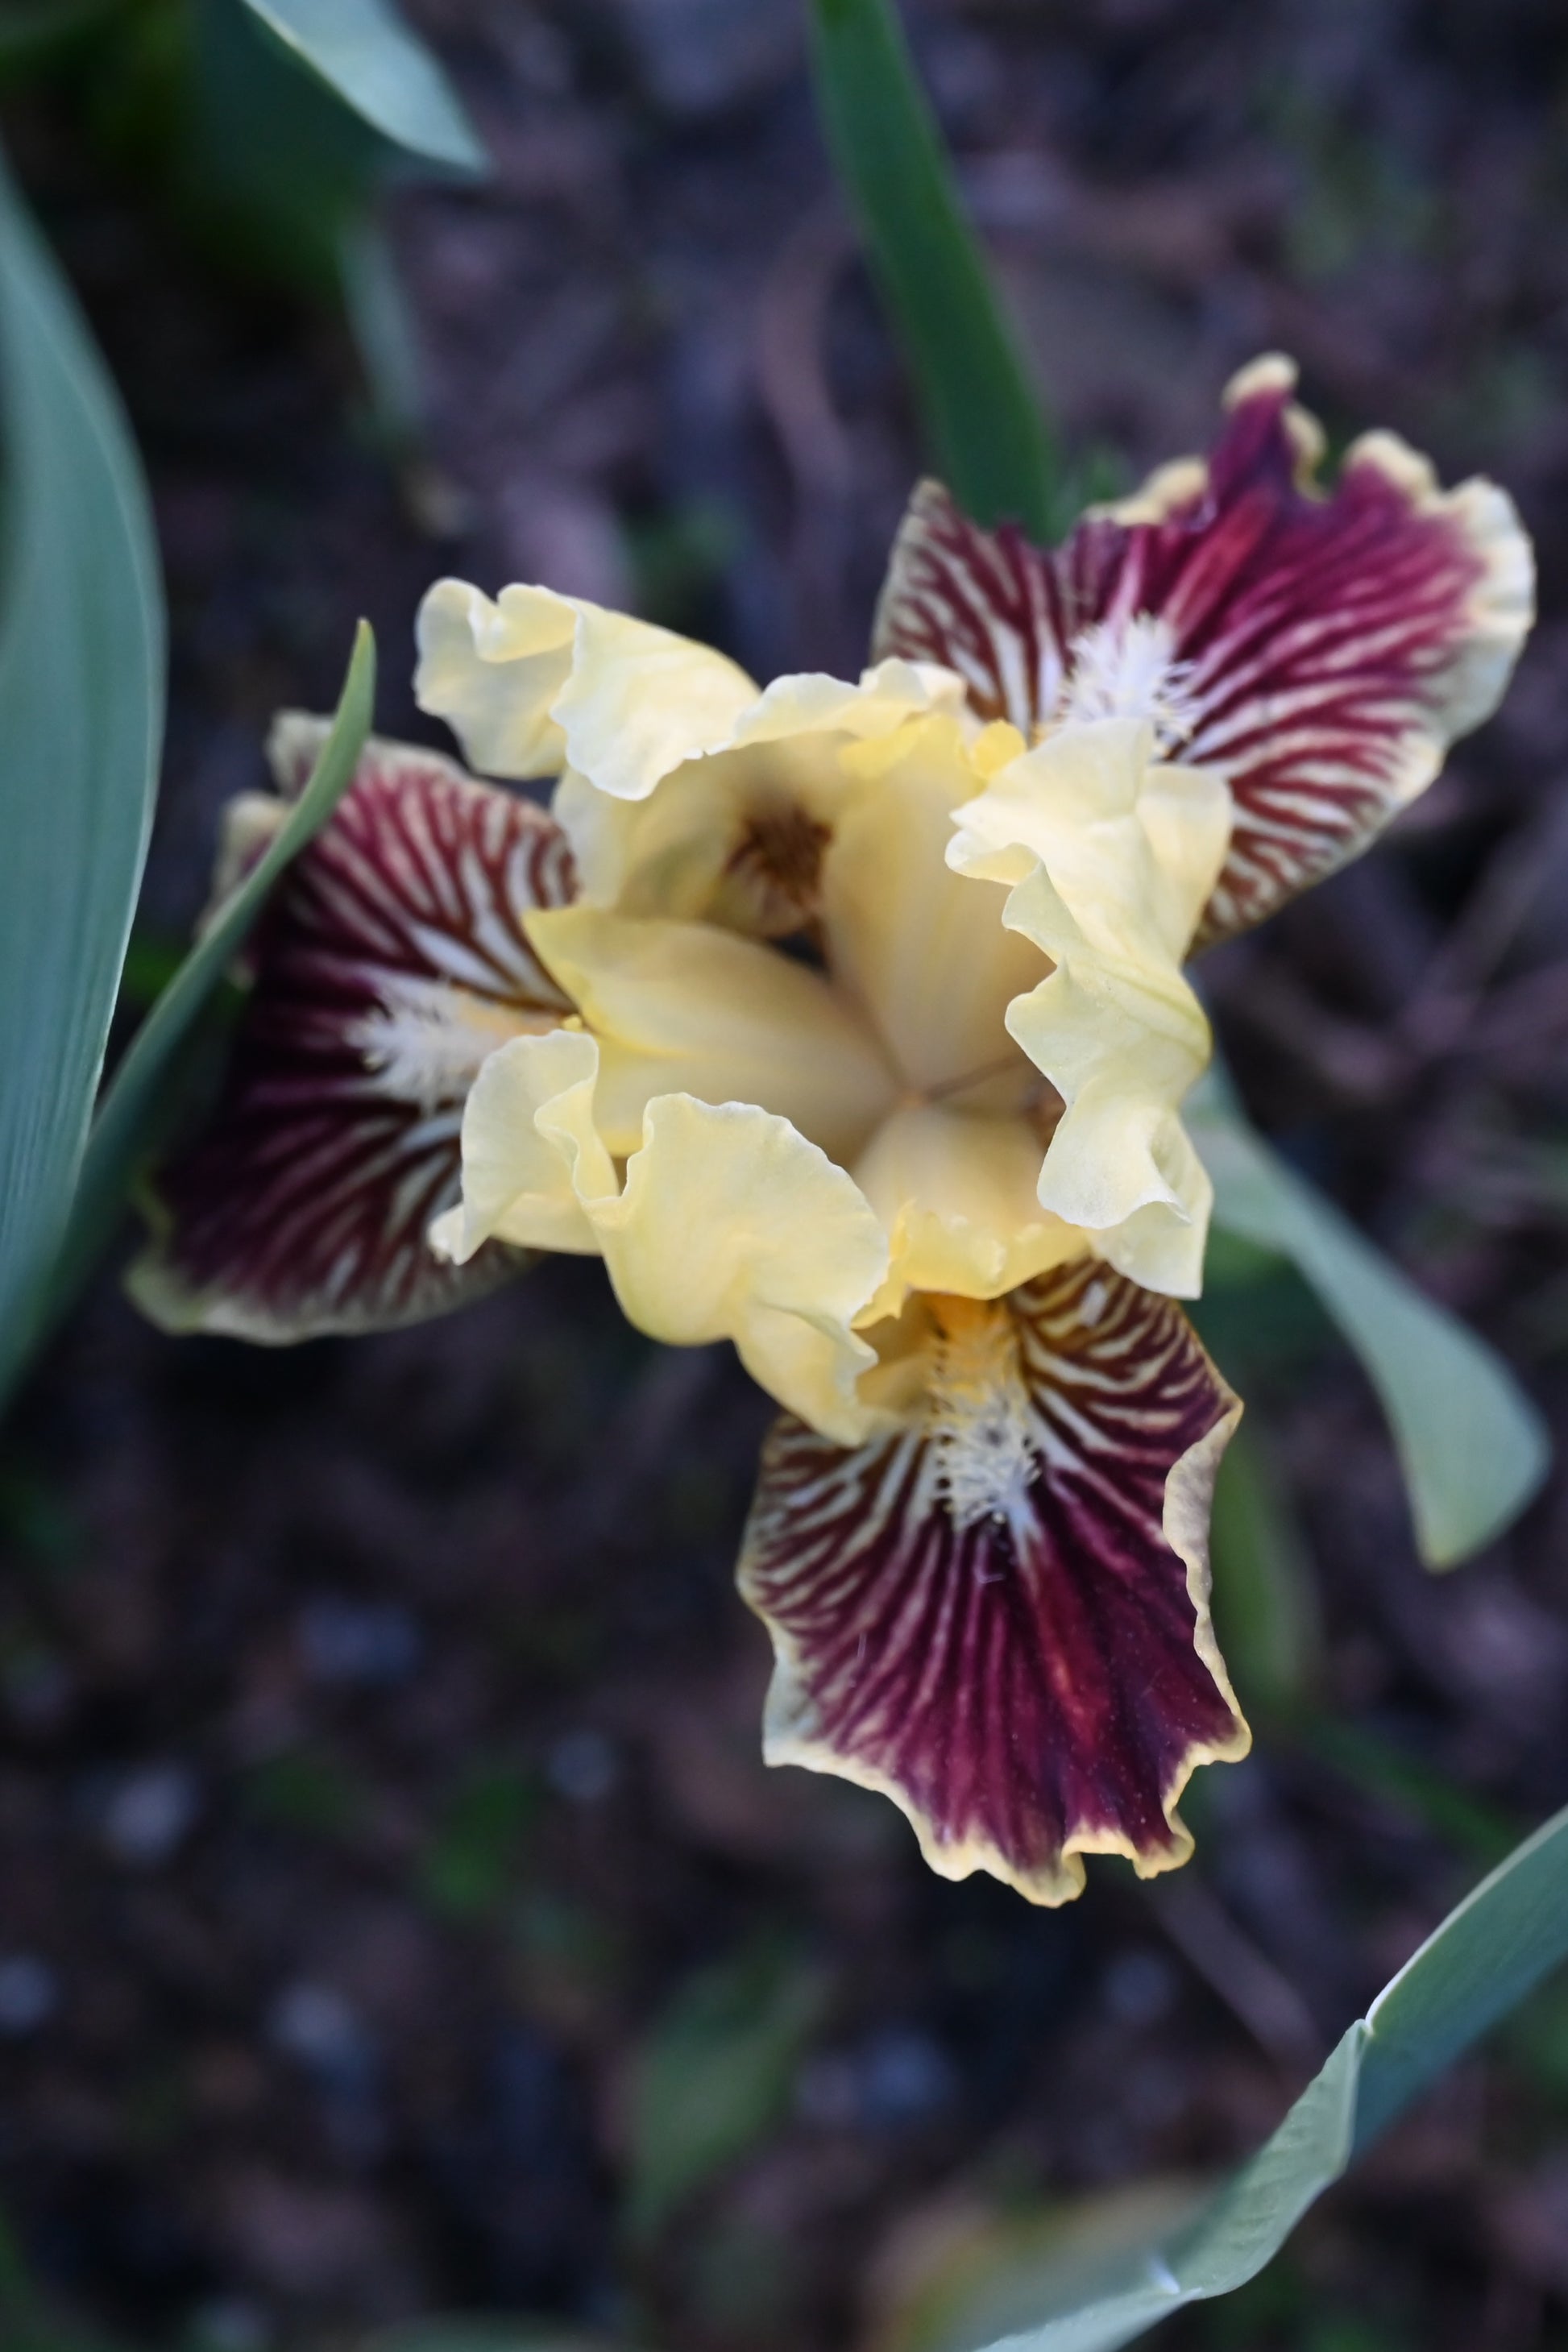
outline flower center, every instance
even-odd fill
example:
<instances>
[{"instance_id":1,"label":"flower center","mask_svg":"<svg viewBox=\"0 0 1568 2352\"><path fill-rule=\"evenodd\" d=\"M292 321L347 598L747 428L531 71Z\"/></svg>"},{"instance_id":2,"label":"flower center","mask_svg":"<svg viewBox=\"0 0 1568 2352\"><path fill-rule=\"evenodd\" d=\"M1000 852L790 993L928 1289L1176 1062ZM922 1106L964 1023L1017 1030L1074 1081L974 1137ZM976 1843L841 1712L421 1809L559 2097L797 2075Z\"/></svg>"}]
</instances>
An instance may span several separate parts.
<instances>
[{"instance_id":1,"label":"flower center","mask_svg":"<svg viewBox=\"0 0 1568 2352\"><path fill-rule=\"evenodd\" d=\"M781 937L802 927L816 913L823 858L832 838L831 829L810 815L798 803L781 801L776 804L750 812L724 868L724 880L745 898L749 918L764 937Z\"/></svg>"},{"instance_id":2,"label":"flower center","mask_svg":"<svg viewBox=\"0 0 1568 2352\"><path fill-rule=\"evenodd\" d=\"M1193 664L1174 659L1174 634L1168 623L1151 614L1101 620L1083 631L1073 644L1070 665L1056 715L1058 723L1119 718L1146 719L1153 725L1162 752L1172 753L1189 739L1203 714L1192 687Z\"/></svg>"},{"instance_id":3,"label":"flower center","mask_svg":"<svg viewBox=\"0 0 1568 2352\"><path fill-rule=\"evenodd\" d=\"M1022 1372L1016 1332L1012 1316L1002 1302L981 1302L943 1295L927 1299L938 1330L928 1403L940 1485L955 1525L963 1529L990 1519L1012 1519L1023 1515L1037 1470L1031 1405Z\"/></svg>"}]
</instances>

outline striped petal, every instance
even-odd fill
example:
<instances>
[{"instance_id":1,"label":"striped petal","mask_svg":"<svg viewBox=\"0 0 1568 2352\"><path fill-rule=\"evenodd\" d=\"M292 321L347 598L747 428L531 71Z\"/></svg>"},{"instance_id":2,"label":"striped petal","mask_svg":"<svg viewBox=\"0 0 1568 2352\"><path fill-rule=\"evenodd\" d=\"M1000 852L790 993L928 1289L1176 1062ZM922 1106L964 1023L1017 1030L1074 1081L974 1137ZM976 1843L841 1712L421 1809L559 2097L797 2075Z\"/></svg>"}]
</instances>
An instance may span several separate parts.
<instances>
[{"instance_id":1,"label":"striped petal","mask_svg":"<svg viewBox=\"0 0 1568 2352\"><path fill-rule=\"evenodd\" d=\"M836 1773L887 1794L908 1814L931 1867L952 1879L984 1869L1047 1905L1081 1892L1087 1852L1122 1853L1147 1876L1186 1860L1192 1842L1173 1806L1198 1764L1241 1756L1249 1744L1209 1624L1207 1524L1215 1470L1240 1412L1178 1308L1085 1258L988 1304L943 1297L924 1301L876 1375L892 1399L920 1370L925 1395L902 1429L854 1450L838 1449L788 1417L770 1435L739 1570L742 1592L770 1627L776 1659L764 1729L767 1759Z\"/></svg>"},{"instance_id":2,"label":"striped petal","mask_svg":"<svg viewBox=\"0 0 1568 2352\"><path fill-rule=\"evenodd\" d=\"M531 803L476 782L440 755L374 740L332 820L288 871L258 930L248 961L253 981L219 1098L206 1125L157 1180L153 1241L131 1272L132 1296L165 1328L217 1331L269 1343L412 1323L489 1289L520 1262L498 1243L458 1269L431 1254L426 1229L459 1196L461 1105L483 1060L508 1039L556 1027L571 1008L530 947L522 927L529 910L564 904L575 892L571 854L554 823ZM277 729L272 751L279 789L288 795L309 760L308 722ZM247 795L219 869L240 871L265 830L266 803Z\"/></svg>"},{"instance_id":3,"label":"striped petal","mask_svg":"<svg viewBox=\"0 0 1568 2352\"><path fill-rule=\"evenodd\" d=\"M1429 465L1389 433L1370 433L1352 446L1331 494L1312 483L1322 436L1291 400L1295 369L1277 357L1243 371L1227 394L1228 421L1208 465L1191 459L1162 469L1137 498L1088 516L1058 551L1037 550L1011 527L985 532L966 521L939 485L921 485L900 532L879 613L875 652L946 663L961 674L980 716L1012 720L1028 738L1062 718L1145 717L1187 764L1214 769L1229 785L1237 809L1231 847L1199 933L1205 943L1247 927L1355 854L1435 777L1450 741L1481 723L1500 699L1533 614L1531 547L1507 494L1480 478L1443 492Z\"/></svg>"}]
</instances>

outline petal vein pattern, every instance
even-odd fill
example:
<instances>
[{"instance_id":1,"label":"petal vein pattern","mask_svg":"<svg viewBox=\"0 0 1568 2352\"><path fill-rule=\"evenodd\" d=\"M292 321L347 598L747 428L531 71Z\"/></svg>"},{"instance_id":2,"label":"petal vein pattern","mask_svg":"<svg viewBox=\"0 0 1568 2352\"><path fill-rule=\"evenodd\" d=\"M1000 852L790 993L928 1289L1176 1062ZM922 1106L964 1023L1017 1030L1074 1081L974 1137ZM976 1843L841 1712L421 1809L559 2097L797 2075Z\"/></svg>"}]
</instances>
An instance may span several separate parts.
<instances>
[{"instance_id":1,"label":"petal vein pattern","mask_svg":"<svg viewBox=\"0 0 1568 2352\"><path fill-rule=\"evenodd\" d=\"M1200 928L1200 945L1248 926L1355 853L1435 777L1449 742L1479 724L1498 703L1533 615L1531 548L1507 494L1479 478L1442 492L1428 464L1389 433L1370 433L1352 446L1330 495L1310 479L1322 436L1291 401L1294 368L1271 358L1243 371L1227 394L1228 423L1208 465L1188 460L1162 469L1137 498L1086 518L1058 551L1039 551L1009 528L984 532L966 521L938 485L921 486L900 533L878 614L874 652L947 664L963 675L977 715L1013 721L1029 740L1065 716L1110 715L1108 688L1123 715L1149 717L1187 763L1211 770L1228 782L1237 812L1231 847ZM1163 624L1169 663L1159 670L1149 623Z\"/></svg>"},{"instance_id":2,"label":"petal vein pattern","mask_svg":"<svg viewBox=\"0 0 1568 2352\"><path fill-rule=\"evenodd\" d=\"M908 1427L847 1452L787 1417L771 1433L738 1572L742 1592L771 1630L776 1662L764 1728L768 1760L837 1773L892 1797L912 1822L927 1862L946 1877L985 1869L1039 1903L1058 1904L1082 1891L1086 1853L1122 1853L1147 1876L1184 1861L1192 1844L1173 1806L1198 1764L1241 1756L1249 1744L1209 1623L1206 1527L1214 1474L1241 1408L1211 1367L1180 1309L1083 1258L995 1302L930 1301L925 1408Z\"/></svg>"},{"instance_id":3,"label":"petal vein pattern","mask_svg":"<svg viewBox=\"0 0 1568 2352\"><path fill-rule=\"evenodd\" d=\"M465 1302L516 1270L514 1255L498 1245L459 1271L432 1255L426 1229L458 1197L461 1103L488 1055L519 1033L556 1027L571 1008L530 947L521 922L530 908L564 904L575 892L572 856L559 828L535 805L474 782L438 755L374 740L332 820L288 872L252 944L252 983L217 1104L201 1134L158 1176L156 1238L131 1272L132 1295L165 1328L215 1331L274 1343L415 1321ZM242 866L277 804L252 795L237 805L220 881ZM280 789L288 794L312 754L311 722L290 717L271 745Z\"/></svg>"}]
</instances>

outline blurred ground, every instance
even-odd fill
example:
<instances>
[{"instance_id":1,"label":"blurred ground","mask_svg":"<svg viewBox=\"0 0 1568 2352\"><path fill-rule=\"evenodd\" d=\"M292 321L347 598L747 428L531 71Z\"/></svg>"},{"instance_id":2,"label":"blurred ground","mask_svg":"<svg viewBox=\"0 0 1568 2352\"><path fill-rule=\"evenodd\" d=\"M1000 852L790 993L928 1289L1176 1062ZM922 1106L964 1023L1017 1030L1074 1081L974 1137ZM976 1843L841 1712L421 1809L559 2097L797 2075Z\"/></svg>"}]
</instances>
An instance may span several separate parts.
<instances>
[{"instance_id":1,"label":"blurred ground","mask_svg":"<svg viewBox=\"0 0 1568 2352\"><path fill-rule=\"evenodd\" d=\"M991 1883L939 1884L890 1807L757 1757L766 1643L728 1580L765 1406L723 1354L661 1354L623 1328L592 1265L563 1260L465 1318L402 1337L277 1356L158 1338L103 1288L46 1366L0 1454L0 2193L33 2268L82 2315L133 2341L197 2352L282 2352L432 2309L543 2313L685 2352L935 2347L978 2249L1029 2263L1047 2212L1214 2168L1255 2146L1350 2018L1508 1838L1568 1797L1568 1491L1561 1484L1494 1553L1439 1585L1416 1567L1387 1438L1362 1381L1284 1279L1222 1284L1205 1328L1252 1405L1279 1493L1265 1599L1292 1616L1293 1704L1247 1678L1258 1593L1233 1558L1222 1597L1258 1748L1196 1792L1197 1864L1153 1892L1102 1864L1075 1909L1041 1915ZM1230 369L1282 344L1337 438L1374 421L1510 486L1540 542L1543 620L1509 704L1383 850L1210 969L1221 1027L1258 1118L1425 1282L1510 1351L1568 1439L1568 32L1552 1L1084 0L1084 5L927 4L913 15L922 61L1042 374L1076 443L1121 445L1136 467L1203 441ZM59 92L12 98L10 143L121 382L153 478L174 613L174 693L166 786L139 952L150 971L197 908L218 806L254 780L273 706L332 698L356 612L380 633L384 730L425 734L406 684L413 606L432 574L540 578L712 635L756 671L858 665L884 551L917 462L903 392L815 137L795 0L426 0L416 12L460 80L498 166L487 188L400 196L395 231L426 373L430 473L401 484L375 447L350 348L332 324L194 259ZM1400 2128L1254 2290L1169 2328L1171 2352L1541 2352L1568 2345L1568 1988L1558 1988Z\"/></svg>"}]
</instances>

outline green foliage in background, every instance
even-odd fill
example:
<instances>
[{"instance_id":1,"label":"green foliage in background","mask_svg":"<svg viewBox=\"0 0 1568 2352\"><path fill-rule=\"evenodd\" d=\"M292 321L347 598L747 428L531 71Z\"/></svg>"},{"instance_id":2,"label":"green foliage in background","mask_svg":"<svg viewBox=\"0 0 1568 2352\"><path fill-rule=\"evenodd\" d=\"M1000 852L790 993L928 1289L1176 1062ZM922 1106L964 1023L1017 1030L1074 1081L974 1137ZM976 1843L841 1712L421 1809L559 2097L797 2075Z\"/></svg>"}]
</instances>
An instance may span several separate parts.
<instances>
[{"instance_id":1,"label":"green foliage in background","mask_svg":"<svg viewBox=\"0 0 1568 2352\"><path fill-rule=\"evenodd\" d=\"M1568 1957L1568 1814L1567 1810L1544 1825L1462 1902L1355 2022L1260 2153L1201 2212L1111 2256L1092 2285L1083 2284L1081 2254L1068 2231L1054 2285L1049 2263L1030 2264L1033 2321L987 2346L992 2352L1114 2352L1188 2304L1231 2293L1259 2273L1307 2210L1433 2080ZM956 2311L933 2340L932 2352L963 2352L984 2339Z\"/></svg>"},{"instance_id":2,"label":"green foliage in background","mask_svg":"<svg viewBox=\"0 0 1568 2352\"><path fill-rule=\"evenodd\" d=\"M1310 1555L1264 1435L1255 1431L1249 1415L1237 1429L1223 1458L1215 1490L1210 1544L1215 1630L1233 1678L1253 1716L1291 1718L1311 1701L1321 1664L1321 1635Z\"/></svg>"},{"instance_id":3,"label":"green foliage in background","mask_svg":"<svg viewBox=\"0 0 1568 2352\"><path fill-rule=\"evenodd\" d=\"M1479 1549L1505 1528L1538 1491L1550 1464L1550 1441L1544 1423L1500 1360L1485 1343L1426 1297L1251 1129L1217 1066L1205 1075L1185 1107L1190 1132L1215 1185L1215 1219L1226 1232L1293 1262L1358 1354L1384 1407L1401 1459L1420 1554L1435 1569L1451 1566Z\"/></svg>"},{"instance_id":4,"label":"green foliage in background","mask_svg":"<svg viewBox=\"0 0 1568 2352\"><path fill-rule=\"evenodd\" d=\"M47 74L76 109L98 148L147 187L191 245L225 276L252 276L341 311L358 347L376 426L396 452L406 454L417 439L421 404L412 336L384 229L382 195L392 180L417 173L472 177L487 169L487 155L442 67L388 0L29 0L15 17L0 20L0 84Z\"/></svg>"},{"instance_id":5,"label":"green foliage in background","mask_svg":"<svg viewBox=\"0 0 1568 2352\"><path fill-rule=\"evenodd\" d=\"M1035 537L1047 536L1058 524L1058 471L1040 402L962 215L939 132L913 71L897 16L888 0L812 0L819 104L836 163L857 211L875 270L905 348L934 460L964 509L984 524L1015 518Z\"/></svg>"},{"instance_id":6,"label":"green foliage in background","mask_svg":"<svg viewBox=\"0 0 1568 2352\"><path fill-rule=\"evenodd\" d=\"M636 2240L656 2236L702 2188L767 2135L786 2113L804 2045L819 2015L823 1990L816 1976L787 1951L761 1944L692 1978L645 2039L635 2062L628 2120L627 2228Z\"/></svg>"},{"instance_id":7,"label":"green foliage in background","mask_svg":"<svg viewBox=\"0 0 1568 2352\"><path fill-rule=\"evenodd\" d=\"M70 297L3 172L0 175L0 405L5 491L0 532L0 1392L24 1360L41 1310L40 1282L63 1234L84 1150L149 837L162 735L164 658L163 597L145 488L119 404Z\"/></svg>"},{"instance_id":8,"label":"green foliage in background","mask_svg":"<svg viewBox=\"0 0 1568 2352\"><path fill-rule=\"evenodd\" d=\"M0 803L7 850L0 867L0 1402L106 1246L135 1173L163 1137L196 1028L278 875L325 819L350 779L372 718L374 646L362 625L337 718L310 783L268 851L161 994L93 1113L150 832L162 739L165 625L145 483L116 398L68 294L6 179L0 174L0 409L6 496L0 512Z\"/></svg>"},{"instance_id":9,"label":"green foliage in background","mask_svg":"<svg viewBox=\"0 0 1568 2352\"><path fill-rule=\"evenodd\" d=\"M415 37L387 0L244 0L253 13L302 65L385 140L410 153L463 173L480 173L488 160L458 98L433 54Z\"/></svg>"}]
</instances>

